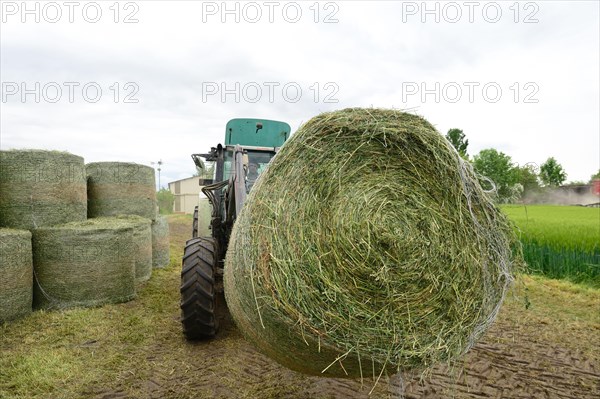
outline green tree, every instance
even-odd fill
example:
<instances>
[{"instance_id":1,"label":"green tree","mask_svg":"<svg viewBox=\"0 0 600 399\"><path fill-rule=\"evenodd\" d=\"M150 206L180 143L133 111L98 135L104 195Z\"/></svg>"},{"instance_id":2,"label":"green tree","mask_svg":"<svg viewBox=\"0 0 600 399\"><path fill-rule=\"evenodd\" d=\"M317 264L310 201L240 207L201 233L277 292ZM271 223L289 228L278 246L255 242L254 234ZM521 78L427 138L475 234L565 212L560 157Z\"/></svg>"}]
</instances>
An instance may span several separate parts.
<instances>
[{"instance_id":1,"label":"green tree","mask_svg":"<svg viewBox=\"0 0 600 399\"><path fill-rule=\"evenodd\" d=\"M593 174L590 179L590 183L594 181L595 180L600 179L600 168L597 173Z\"/></svg>"},{"instance_id":2,"label":"green tree","mask_svg":"<svg viewBox=\"0 0 600 399\"><path fill-rule=\"evenodd\" d=\"M469 142L462 130L454 128L449 130L445 136L446 138L453 146L464 159L468 159L467 149Z\"/></svg>"},{"instance_id":3,"label":"green tree","mask_svg":"<svg viewBox=\"0 0 600 399\"><path fill-rule=\"evenodd\" d=\"M492 180L495 184L497 200L502 203L510 202L515 199L515 193L519 191L515 189L515 185L519 183L519 169L513 165L511 157L494 149L484 149L474 156L473 165L475 171L479 174Z\"/></svg>"},{"instance_id":4,"label":"green tree","mask_svg":"<svg viewBox=\"0 0 600 399\"><path fill-rule=\"evenodd\" d=\"M173 212L173 208L175 196L171 191L165 188L161 188L157 193L157 200L159 208L159 214L170 214Z\"/></svg>"},{"instance_id":5,"label":"green tree","mask_svg":"<svg viewBox=\"0 0 600 399\"><path fill-rule=\"evenodd\" d=\"M567 179L567 175L560 164L553 157L549 157L545 163L541 165L540 170L540 178L545 185L555 187L559 186Z\"/></svg>"},{"instance_id":6,"label":"green tree","mask_svg":"<svg viewBox=\"0 0 600 399\"><path fill-rule=\"evenodd\" d=\"M535 166L530 164L527 164L518 168L518 182L523 186L524 194L532 192L539 191L541 187L538 175Z\"/></svg>"}]
</instances>

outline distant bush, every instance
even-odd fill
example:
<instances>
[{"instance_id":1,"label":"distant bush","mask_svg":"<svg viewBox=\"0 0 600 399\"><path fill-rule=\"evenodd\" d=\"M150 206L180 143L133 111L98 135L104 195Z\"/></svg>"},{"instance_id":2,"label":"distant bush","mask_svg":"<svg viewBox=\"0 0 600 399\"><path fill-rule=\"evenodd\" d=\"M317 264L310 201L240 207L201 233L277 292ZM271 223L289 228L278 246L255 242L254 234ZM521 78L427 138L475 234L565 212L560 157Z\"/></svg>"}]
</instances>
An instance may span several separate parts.
<instances>
[{"instance_id":1,"label":"distant bush","mask_svg":"<svg viewBox=\"0 0 600 399\"><path fill-rule=\"evenodd\" d=\"M169 190L164 188L157 191L157 200L159 207L159 214L169 214L173 213L173 208L175 197L173 193Z\"/></svg>"}]
</instances>

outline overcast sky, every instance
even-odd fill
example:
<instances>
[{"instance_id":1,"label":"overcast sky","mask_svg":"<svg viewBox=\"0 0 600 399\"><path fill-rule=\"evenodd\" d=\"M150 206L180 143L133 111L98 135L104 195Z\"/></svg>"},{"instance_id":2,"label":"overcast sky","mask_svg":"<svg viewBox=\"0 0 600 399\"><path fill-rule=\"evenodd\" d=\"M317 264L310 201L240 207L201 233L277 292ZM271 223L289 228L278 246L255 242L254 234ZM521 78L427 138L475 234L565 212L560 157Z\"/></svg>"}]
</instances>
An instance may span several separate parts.
<instances>
[{"instance_id":1,"label":"overcast sky","mask_svg":"<svg viewBox=\"0 0 600 399\"><path fill-rule=\"evenodd\" d=\"M0 149L31 148L65 150L84 157L86 161L127 161L145 164L162 160L161 184L193 175L192 152L204 152L223 140L225 123L233 117L252 117L287 121L294 129L320 112L356 106L408 109L425 117L443 134L451 128L462 128L469 141L469 155L493 147L511 156L515 163L540 165L551 155L565 168L569 181L586 180L600 168L599 1L416 2L404 1L265 2L127 1L107 1L41 2L1 1L2 21L0 28L2 98L0 114Z\"/></svg>"}]
</instances>

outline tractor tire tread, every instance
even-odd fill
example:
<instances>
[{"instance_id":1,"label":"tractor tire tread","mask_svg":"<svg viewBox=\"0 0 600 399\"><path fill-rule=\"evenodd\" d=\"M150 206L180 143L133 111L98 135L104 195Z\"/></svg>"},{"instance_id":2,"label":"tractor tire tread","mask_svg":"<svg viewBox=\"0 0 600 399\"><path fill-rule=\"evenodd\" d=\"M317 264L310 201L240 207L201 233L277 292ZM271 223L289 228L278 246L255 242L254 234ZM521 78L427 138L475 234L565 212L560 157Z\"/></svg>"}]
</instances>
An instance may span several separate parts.
<instances>
[{"instance_id":1,"label":"tractor tire tread","mask_svg":"<svg viewBox=\"0 0 600 399\"><path fill-rule=\"evenodd\" d=\"M181 284L180 288L181 298L180 306L182 315L181 319L184 334L188 340L196 340L209 339L215 336L218 328L218 321L215 314L216 310L215 275L215 243L211 237L201 237L187 240L182 261Z\"/></svg>"}]
</instances>

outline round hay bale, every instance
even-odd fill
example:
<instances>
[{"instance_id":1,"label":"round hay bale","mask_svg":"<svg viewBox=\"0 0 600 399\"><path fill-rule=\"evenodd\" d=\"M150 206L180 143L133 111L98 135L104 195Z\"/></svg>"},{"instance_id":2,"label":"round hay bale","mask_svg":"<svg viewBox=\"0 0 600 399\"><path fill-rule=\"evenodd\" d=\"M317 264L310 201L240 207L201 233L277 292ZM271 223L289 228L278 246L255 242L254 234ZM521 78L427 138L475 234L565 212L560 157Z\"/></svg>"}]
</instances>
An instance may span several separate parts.
<instances>
[{"instance_id":1,"label":"round hay bale","mask_svg":"<svg viewBox=\"0 0 600 399\"><path fill-rule=\"evenodd\" d=\"M133 163L115 162L98 162L86 164L88 180L87 192L88 198L88 218L107 216L128 215L136 215L154 220L156 215L156 190L154 169L148 166Z\"/></svg>"},{"instance_id":2,"label":"round hay bale","mask_svg":"<svg viewBox=\"0 0 600 399\"><path fill-rule=\"evenodd\" d=\"M134 230L131 224L114 218L100 218L57 226L40 228L33 231L34 295L34 308L59 309L74 307L91 307L111 303L127 302L135 297L135 262L133 234Z\"/></svg>"},{"instance_id":3,"label":"round hay bale","mask_svg":"<svg viewBox=\"0 0 600 399\"><path fill-rule=\"evenodd\" d=\"M122 215L115 218L121 221L126 222L131 224L133 228L133 243L132 250L134 254L135 261L136 283L141 283L147 281L151 277L153 265L153 250L151 220L135 215Z\"/></svg>"},{"instance_id":4,"label":"round hay bale","mask_svg":"<svg viewBox=\"0 0 600 399\"><path fill-rule=\"evenodd\" d=\"M466 353L496 317L512 277L512 232L507 221L482 189L472 169L428 121L418 116L394 110L368 109L347 109L318 115L302 126L281 149L252 190L234 226L227 254L224 279L226 299L232 316L246 337L264 353L287 367L304 373L331 377L376 378L384 373L424 370L439 362L450 362Z\"/></svg>"},{"instance_id":5,"label":"round hay bale","mask_svg":"<svg viewBox=\"0 0 600 399\"><path fill-rule=\"evenodd\" d=\"M6 227L20 229L29 229L85 220L87 212L86 176L83 158L66 152L35 150L12 150L8 151L0 151L0 227Z\"/></svg>"},{"instance_id":6,"label":"round hay bale","mask_svg":"<svg viewBox=\"0 0 600 399\"><path fill-rule=\"evenodd\" d=\"M26 230L0 229L0 324L6 321L13 320L27 315L32 312L33 279L31 233Z\"/></svg>"},{"instance_id":7,"label":"round hay bale","mask_svg":"<svg viewBox=\"0 0 600 399\"><path fill-rule=\"evenodd\" d=\"M168 266L170 262L170 256L169 227L167 218L161 215L158 215L156 220L152 224L152 263L154 268L162 268Z\"/></svg>"}]
</instances>

